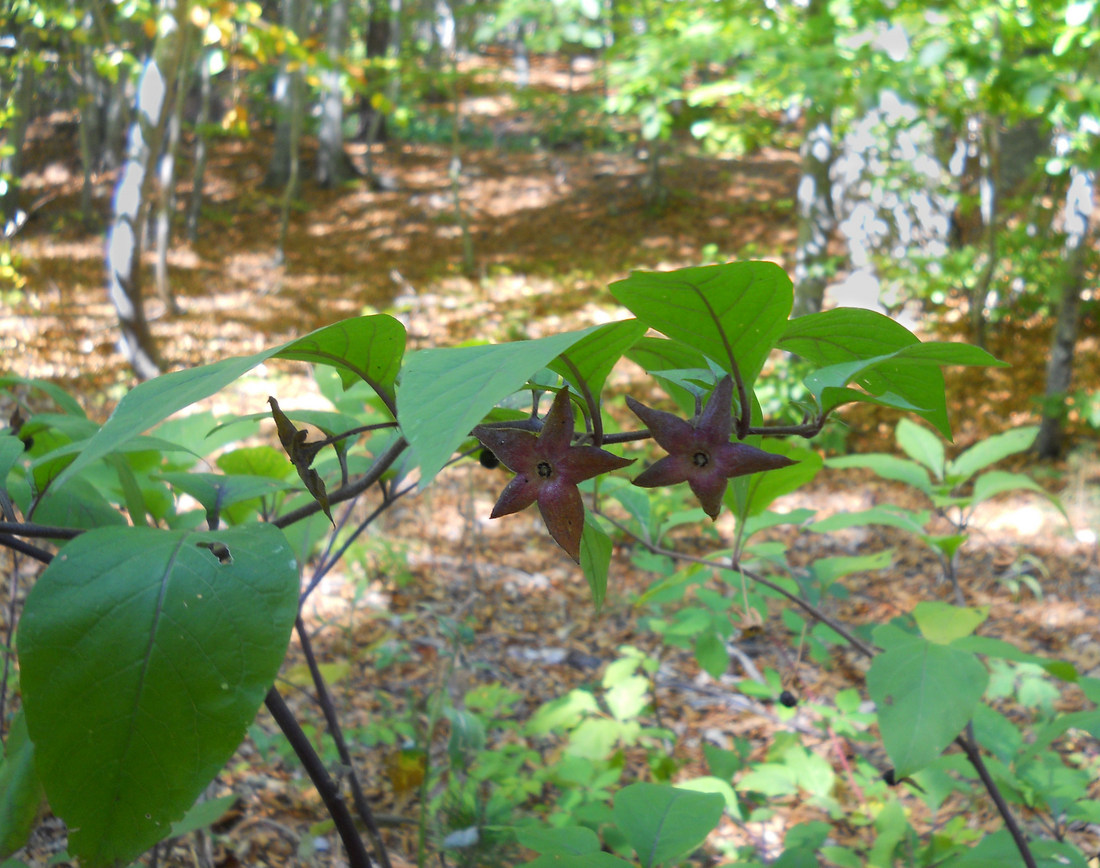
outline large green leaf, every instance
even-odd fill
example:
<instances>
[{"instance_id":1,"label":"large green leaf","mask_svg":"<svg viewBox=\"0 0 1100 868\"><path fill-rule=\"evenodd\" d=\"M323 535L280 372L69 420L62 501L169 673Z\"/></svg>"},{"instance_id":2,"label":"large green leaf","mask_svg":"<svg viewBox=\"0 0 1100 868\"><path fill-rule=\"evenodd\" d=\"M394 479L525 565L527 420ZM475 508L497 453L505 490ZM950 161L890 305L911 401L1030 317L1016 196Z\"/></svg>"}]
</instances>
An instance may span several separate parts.
<instances>
[{"instance_id":1,"label":"large green leaf","mask_svg":"<svg viewBox=\"0 0 1100 868\"><path fill-rule=\"evenodd\" d=\"M560 375L581 394L586 390L598 401L608 374L622 356L646 331L646 325L638 320L625 320L600 326L575 343L550 363L549 368Z\"/></svg>"},{"instance_id":2,"label":"large green leaf","mask_svg":"<svg viewBox=\"0 0 1100 868\"><path fill-rule=\"evenodd\" d=\"M431 481L470 432L499 401L523 387L529 377L592 332L595 328L558 334L541 339L500 344L422 350L411 354L405 365L400 383L398 420L403 434L415 454L420 467L422 488Z\"/></svg>"},{"instance_id":3,"label":"large green leaf","mask_svg":"<svg viewBox=\"0 0 1100 868\"><path fill-rule=\"evenodd\" d=\"M893 763L897 776L902 777L920 770L936 759L970 720L988 682L988 672L972 653L932 642L919 636L895 644L873 660L867 676L868 690L877 707L879 725L885 747ZM881 638L876 630L876 642Z\"/></svg>"},{"instance_id":4,"label":"large green leaf","mask_svg":"<svg viewBox=\"0 0 1100 868\"><path fill-rule=\"evenodd\" d=\"M948 481L956 485L964 482L976 473L987 468L1006 457L1028 450L1034 442L1039 430L1037 426L1027 426L997 434L976 443L948 464L947 469Z\"/></svg>"},{"instance_id":5,"label":"large green leaf","mask_svg":"<svg viewBox=\"0 0 1100 868\"><path fill-rule=\"evenodd\" d=\"M614 798L613 819L636 852L642 868L651 868L672 862L689 853L701 844L720 821L725 805L723 797L716 793L704 793L647 783L635 783L619 791Z\"/></svg>"},{"instance_id":6,"label":"large green leaf","mask_svg":"<svg viewBox=\"0 0 1100 868\"><path fill-rule=\"evenodd\" d=\"M274 357L334 366L339 373L345 389L360 380L371 386L392 409L394 397L394 383L399 371L405 348L406 334L404 326L396 319L386 314L350 319L335 323L289 343L274 353Z\"/></svg>"},{"instance_id":7,"label":"large green leaf","mask_svg":"<svg viewBox=\"0 0 1100 868\"><path fill-rule=\"evenodd\" d=\"M830 468L844 469L853 468L867 468L882 478L901 482L916 488L931 497L932 493L931 481L927 472L922 466L912 461L893 455L878 453L845 455L827 459L824 463Z\"/></svg>"},{"instance_id":8,"label":"large green leaf","mask_svg":"<svg viewBox=\"0 0 1100 868\"><path fill-rule=\"evenodd\" d=\"M349 372L365 377L391 405L393 384L404 350L404 326L387 314L349 319L320 329L304 337L249 356L229 358L206 366L173 372L140 384L123 397L105 424L88 439L61 449L58 453L79 453L53 483L59 488L85 466L120 448L124 443L178 411L217 392L266 360L277 357L337 366L343 378Z\"/></svg>"},{"instance_id":9,"label":"large green leaf","mask_svg":"<svg viewBox=\"0 0 1100 868\"><path fill-rule=\"evenodd\" d=\"M44 801L43 789L34 769L34 746L28 737L24 713L21 709L13 715L3 754L0 758L0 860L5 858L26 845Z\"/></svg>"},{"instance_id":10,"label":"large green leaf","mask_svg":"<svg viewBox=\"0 0 1100 868\"><path fill-rule=\"evenodd\" d=\"M733 355L744 380L751 387L779 336L783 334L793 301L792 283L782 268L771 262L749 261L681 269L670 272L634 272L627 278L611 284L611 293L644 323L667 336L704 353L726 370L730 370L729 354Z\"/></svg>"},{"instance_id":11,"label":"large green leaf","mask_svg":"<svg viewBox=\"0 0 1100 868\"><path fill-rule=\"evenodd\" d=\"M893 404L896 397L900 407L918 413L946 436L950 438L950 427L947 417L944 380L938 364L977 363L953 360L977 358L967 350L955 351L952 345L934 345L932 350L921 350L919 339L905 328L885 315L870 310L851 308L832 309L791 320L777 345L820 367L857 363L850 372L846 370L834 386L853 381L881 403ZM858 362L874 362L861 368ZM841 402L833 397L833 407Z\"/></svg>"},{"instance_id":12,"label":"large green leaf","mask_svg":"<svg viewBox=\"0 0 1100 868\"><path fill-rule=\"evenodd\" d=\"M537 826L528 828L516 828L516 839L523 846L540 853L559 855L579 855L600 851L600 841L596 834L589 828L578 826L571 826L554 828Z\"/></svg>"},{"instance_id":13,"label":"large green leaf","mask_svg":"<svg viewBox=\"0 0 1100 868\"><path fill-rule=\"evenodd\" d=\"M38 579L27 600L17 635L23 700L39 773L53 809L71 828L70 846L86 866L108 865L135 857L167 834L235 750L278 670L297 609L298 571L285 537L272 525L256 524L207 533L126 527L92 530L69 543Z\"/></svg>"},{"instance_id":14,"label":"large green leaf","mask_svg":"<svg viewBox=\"0 0 1100 868\"><path fill-rule=\"evenodd\" d=\"M931 431L907 418L900 419L895 431L895 438L900 448L912 459L927 468L937 481L943 479L945 467L945 454L943 441Z\"/></svg>"}]
</instances>

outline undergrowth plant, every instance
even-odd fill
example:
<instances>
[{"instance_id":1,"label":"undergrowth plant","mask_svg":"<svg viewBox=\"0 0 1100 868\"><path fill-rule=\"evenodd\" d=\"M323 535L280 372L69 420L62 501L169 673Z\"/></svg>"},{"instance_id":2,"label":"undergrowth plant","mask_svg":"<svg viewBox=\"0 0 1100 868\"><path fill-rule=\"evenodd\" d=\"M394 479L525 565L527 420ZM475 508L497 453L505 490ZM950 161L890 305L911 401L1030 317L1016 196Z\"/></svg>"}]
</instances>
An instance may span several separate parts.
<instances>
[{"instance_id":1,"label":"undergrowth plant","mask_svg":"<svg viewBox=\"0 0 1100 868\"><path fill-rule=\"evenodd\" d=\"M559 697L522 724L507 723L514 697L485 688L458 700L440 686L425 696L417 721L364 733L395 754L420 796L419 864L438 851L452 864L480 864L506 846L527 848L538 866L673 865L688 857L725 818L751 833L785 798L804 798L823 818L790 827L778 858L762 844L727 851L734 864L937 865L1086 865L1071 837L1076 824L1096 820L1095 747L1100 711L1060 712L1049 695L1073 684L1095 705L1100 681L979 632L988 611L929 600L889 623L854 628L834 616L849 572L887 568L889 552L792 565L767 529L811 521L813 511L777 512L773 501L807 484L823 465L820 455L796 441L814 436L847 403L869 403L917 416L945 439L951 432L941 366L1000 364L976 346L921 341L901 325L872 311L842 308L790 320L793 287L781 269L769 262L738 262L662 273L637 272L610 287L632 318L526 341L406 351L404 326L385 314L347 319L261 352L159 377L130 391L101 426L58 386L9 374L0 380L14 409L0 439L0 546L9 552L9 601L0 712L7 733L0 782L0 855L24 846L45 800L70 829L69 850L86 866L120 865L208 816L193 805L236 749L263 702L316 787L353 867L391 864L332 696L340 672L317 659L300 608L345 554L364 561L364 535L393 504L424 490L449 466L470 457L511 470L491 515L500 519L537 505L550 535L585 575L596 607L604 605L613 548L624 544L654 582L635 602L640 620L671 648L690 649L721 695L735 695L806 721L762 747L738 742L703 745L708 775L680 776L681 736L662 726L652 703L660 660L626 647L594 686ZM875 455L851 460L914 484L964 524L972 504L996 490L1032 485L987 470L969 495L955 489L1024 442L1019 431L1000 435L947 463L935 434L907 424L898 434L911 461ZM294 409L275 396L244 419L177 414L275 357L315 365L332 411ZM791 660L827 664L841 653L866 659L866 680L832 697L804 697L773 668L760 672L738 642L768 640ZM921 835L895 791L914 786L935 814L951 791L976 788L1001 818L1001 828L979 839L958 815ZM765 419L753 388L775 350L800 357L806 396L794 421ZM296 630L320 717L300 721L273 685ZM622 358L646 371L620 414L608 415L604 384ZM538 745L547 738L566 739L558 760L540 767ZM29 560L47 565L22 601L18 584ZM1011 692L1036 714L1025 721L998 710ZM689 554L679 544L684 527L697 529L708 550ZM639 781L625 778L626 755L645 757ZM842 823L868 830L860 845L836 833ZM325 756L303 726L323 723ZM958 546L930 536L927 541L950 559ZM279 446L256 442L270 419ZM445 764L430 748L449 730ZM733 514L732 534L711 521L725 511ZM456 621L450 634L457 654L464 626ZM375 549L373 570L389 562ZM630 413L639 426L619 429Z\"/></svg>"}]
</instances>

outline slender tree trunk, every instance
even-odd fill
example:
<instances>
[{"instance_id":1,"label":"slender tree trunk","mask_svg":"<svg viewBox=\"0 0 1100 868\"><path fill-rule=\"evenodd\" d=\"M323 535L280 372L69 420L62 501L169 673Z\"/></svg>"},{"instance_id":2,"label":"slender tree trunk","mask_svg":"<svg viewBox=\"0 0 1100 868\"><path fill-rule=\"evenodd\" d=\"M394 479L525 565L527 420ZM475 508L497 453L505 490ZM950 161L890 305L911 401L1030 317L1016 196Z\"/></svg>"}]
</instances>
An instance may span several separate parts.
<instances>
[{"instance_id":1,"label":"slender tree trunk","mask_svg":"<svg viewBox=\"0 0 1100 868\"><path fill-rule=\"evenodd\" d=\"M304 76L300 69L288 76L290 113L287 119L288 125L285 136L286 158L287 162L280 218L276 257L277 262L284 263L286 256L286 246L291 208L298 192L300 177L300 147L302 132L305 97L305 83ZM309 10L308 0L284 0L284 12L288 26L301 36L305 33Z\"/></svg>"},{"instance_id":2,"label":"slender tree trunk","mask_svg":"<svg viewBox=\"0 0 1100 868\"><path fill-rule=\"evenodd\" d=\"M1048 363L1043 416L1034 448L1041 458L1056 457L1062 450L1066 397L1072 381L1072 367L1079 326L1081 293L1084 287L1092 233L1091 216L1094 208L1096 179L1094 172L1073 168L1064 211L1064 230L1066 234L1065 259L1061 273L1061 303L1055 326Z\"/></svg>"},{"instance_id":3,"label":"slender tree trunk","mask_svg":"<svg viewBox=\"0 0 1100 868\"><path fill-rule=\"evenodd\" d=\"M292 173L292 163L299 148L298 138L301 134L304 105L304 74L299 64L292 70L286 56L281 60L274 86L274 100L276 111L275 139L272 161L265 179L265 186L286 187ZM308 0L282 0L281 13L284 25L300 38L305 37L305 24L308 19Z\"/></svg>"},{"instance_id":4,"label":"slender tree trunk","mask_svg":"<svg viewBox=\"0 0 1100 868\"><path fill-rule=\"evenodd\" d=\"M476 265L474 251L466 214L461 201L461 183L462 169L460 133L462 120L457 45L457 31L454 25L454 16L450 8L444 0L437 0L437 10L446 9L446 16L441 16L441 21L449 20L452 27L448 30L441 25L439 33L450 33L451 43L442 45L449 51L452 107L452 121L451 158L449 170L456 221L460 229L463 254L463 263L466 273L472 275Z\"/></svg>"},{"instance_id":5,"label":"slender tree trunk","mask_svg":"<svg viewBox=\"0 0 1100 868\"><path fill-rule=\"evenodd\" d=\"M188 0L178 0L174 13L174 25L159 36L139 81L135 121L131 126L126 159L115 191L112 222L108 232L106 258L109 297L118 315L122 334L122 350L137 375L143 380L160 374L160 363L144 310L142 279L140 259L153 177L152 162L160 151L173 98L173 91L184 46L183 28L188 26Z\"/></svg>"},{"instance_id":6,"label":"slender tree trunk","mask_svg":"<svg viewBox=\"0 0 1100 868\"><path fill-rule=\"evenodd\" d=\"M24 44L28 37L25 30L20 39L22 60L18 63L11 98L13 114L3 126L4 136L0 141L5 147L0 150L0 226L4 237L10 237L19 229L26 218L25 212L19 211L19 180L22 174L22 159L25 134L33 113L34 69L29 59L32 51Z\"/></svg>"},{"instance_id":7,"label":"slender tree trunk","mask_svg":"<svg viewBox=\"0 0 1100 868\"><path fill-rule=\"evenodd\" d=\"M402 0L373 0L372 14L367 37L367 55L370 59L385 57L396 61L400 54ZM365 138L367 147L365 173L372 188L379 189L383 186L381 180L374 174L371 149L376 142L385 140L385 112L368 105L369 112ZM399 95L400 79L395 67L389 71L385 87L386 102L391 106L395 105ZM379 14L378 10L385 10L385 14Z\"/></svg>"},{"instance_id":8,"label":"slender tree trunk","mask_svg":"<svg viewBox=\"0 0 1100 868\"><path fill-rule=\"evenodd\" d=\"M836 227L832 198L831 169L834 157L833 138L830 114L817 108L807 110L806 120L807 128L801 151L802 170L796 197L798 216L798 239L794 277L796 290L794 302L793 315L797 316L822 311L828 276L827 260L828 245Z\"/></svg>"},{"instance_id":9,"label":"slender tree trunk","mask_svg":"<svg viewBox=\"0 0 1100 868\"><path fill-rule=\"evenodd\" d=\"M345 50L348 16L347 0L331 0L328 11L328 19L326 31L326 47L331 66L321 72L322 92L320 117L318 158L316 176L317 183L323 187L335 186L354 176L355 170L344 150L343 73L339 66Z\"/></svg>"},{"instance_id":10,"label":"slender tree trunk","mask_svg":"<svg viewBox=\"0 0 1100 868\"><path fill-rule=\"evenodd\" d=\"M192 190L186 218L186 231L189 242L195 243L198 236L198 226L203 196L204 177L207 163L208 147L207 127L210 121L212 90L212 81L211 64L215 49L209 49L203 53L199 65L200 87L200 104L194 132L195 136L194 163Z\"/></svg>"},{"instance_id":11,"label":"slender tree trunk","mask_svg":"<svg viewBox=\"0 0 1100 868\"><path fill-rule=\"evenodd\" d=\"M981 143L979 185L980 212L982 223L982 244L985 260L976 282L970 293L969 315L972 339L979 345L984 347L986 342L987 320L986 310L999 259L998 224L1000 205L1000 119L986 116L977 121L982 125L978 133Z\"/></svg>"},{"instance_id":12,"label":"slender tree trunk","mask_svg":"<svg viewBox=\"0 0 1100 868\"><path fill-rule=\"evenodd\" d=\"M831 171L835 155L833 125L833 101L815 89L805 103L805 134L801 149L801 173L796 195L798 222L798 241L794 274L795 292L793 315L797 316L822 311L829 275L827 265L828 245L836 229L836 219L833 206ZM808 25L817 36L818 48L829 51L834 42L834 25L826 0L810 0L807 10Z\"/></svg>"}]
</instances>

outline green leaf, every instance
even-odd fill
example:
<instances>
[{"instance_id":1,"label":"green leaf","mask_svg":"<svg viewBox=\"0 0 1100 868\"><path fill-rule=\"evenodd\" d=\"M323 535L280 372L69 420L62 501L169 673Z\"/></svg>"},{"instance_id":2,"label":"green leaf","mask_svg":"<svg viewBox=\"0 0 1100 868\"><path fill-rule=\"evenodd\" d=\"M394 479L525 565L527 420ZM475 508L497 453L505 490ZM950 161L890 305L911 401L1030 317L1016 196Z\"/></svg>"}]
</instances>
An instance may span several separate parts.
<instances>
[{"instance_id":1,"label":"green leaf","mask_svg":"<svg viewBox=\"0 0 1100 868\"><path fill-rule=\"evenodd\" d=\"M579 826L568 826L556 828L537 827L516 829L516 838L518 843L527 848L543 854L558 855L578 855L600 851L599 837L590 829Z\"/></svg>"},{"instance_id":2,"label":"green leaf","mask_svg":"<svg viewBox=\"0 0 1100 868\"><path fill-rule=\"evenodd\" d=\"M828 467L837 469L862 468L869 469L882 478L907 484L931 496L932 492L930 479L926 470L918 464L898 456L878 453L858 454L827 459L824 464Z\"/></svg>"},{"instance_id":3,"label":"green leaf","mask_svg":"<svg viewBox=\"0 0 1100 868\"><path fill-rule=\"evenodd\" d=\"M885 315L870 310L851 308L836 308L832 310L807 315L791 320L778 343L780 348L793 353L820 367L870 360L876 363L854 376L855 382L874 397L896 396L921 416L946 437L950 437L944 381L933 352L927 357L921 355L924 351L912 349L921 343L910 331ZM909 356L897 352L904 349Z\"/></svg>"},{"instance_id":4,"label":"green leaf","mask_svg":"<svg viewBox=\"0 0 1100 868\"><path fill-rule=\"evenodd\" d=\"M612 541L586 510L584 526L581 537L580 560L582 570L591 590L594 608L599 612L605 599L612 548Z\"/></svg>"},{"instance_id":5,"label":"green leaf","mask_svg":"<svg viewBox=\"0 0 1100 868\"><path fill-rule=\"evenodd\" d=\"M24 442L15 436L5 433L0 435L0 490L5 490L7 478L12 468L24 453Z\"/></svg>"},{"instance_id":6,"label":"green leaf","mask_svg":"<svg viewBox=\"0 0 1100 868\"><path fill-rule=\"evenodd\" d=\"M959 607L940 601L926 601L917 604L913 611L913 616L922 635L931 642L945 645L973 633L975 629L987 619L989 614L989 607Z\"/></svg>"},{"instance_id":7,"label":"green leaf","mask_svg":"<svg viewBox=\"0 0 1100 868\"><path fill-rule=\"evenodd\" d=\"M25 846L34 827L40 810L44 805L44 793L34 768L34 746L28 737L24 713L21 708L12 717L3 756L0 760L0 860Z\"/></svg>"},{"instance_id":8,"label":"green leaf","mask_svg":"<svg viewBox=\"0 0 1100 868\"><path fill-rule=\"evenodd\" d=\"M278 358L330 365L336 368L346 389L360 380L366 382L393 410L394 385L405 350L406 334L404 326L396 318L383 314L347 319L319 329L276 350L273 355Z\"/></svg>"},{"instance_id":9,"label":"green leaf","mask_svg":"<svg viewBox=\"0 0 1100 868\"><path fill-rule=\"evenodd\" d=\"M927 468L938 482L943 479L945 468L945 455L943 442L932 432L904 417L898 423L895 434L898 445L910 458Z\"/></svg>"},{"instance_id":10,"label":"green leaf","mask_svg":"<svg viewBox=\"0 0 1100 868\"><path fill-rule=\"evenodd\" d=\"M217 798L198 802L186 813L182 819L172 824L171 836L180 837L200 829L204 829L215 823L231 808L237 803L240 797L235 794L231 794Z\"/></svg>"},{"instance_id":11,"label":"green leaf","mask_svg":"<svg viewBox=\"0 0 1100 868\"><path fill-rule=\"evenodd\" d=\"M976 846L949 863L952 868L1023 868L1025 863L1010 833L1004 829L983 836ZM1029 845L1038 868L1087 868L1087 860L1074 846L1054 841L1032 840Z\"/></svg>"},{"instance_id":12,"label":"green leaf","mask_svg":"<svg viewBox=\"0 0 1100 868\"><path fill-rule=\"evenodd\" d=\"M634 272L627 278L611 284L610 289L614 297L648 326L706 355L724 369L732 373L729 358L731 351L746 385L753 383L786 325L793 301L792 283L784 271L773 262L749 261L681 269L670 272Z\"/></svg>"},{"instance_id":13,"label":"green leaf","mask_svg":"<svg viewBox=\"0 0 1100 868\"><path fill-rule=\"evenodd\" d=\"M523 387L531 375L596 329L563 333L540 339L502 344L421 350L410 355L402 372L398 418L402 432L413 451L420 466L422 489L427 486L471 431L499 401Z\"/></svg>"},{"instance_id":14,"label":"green leaf","mask_svg":"<svg viewBox=\"0 0 1100 868\"><path fill-rule=\"evenodd\" d=\"M1048 493L1032 479L1024 474L1005 471L994 470L983 474L975 481L973 496L974 503L981 502L1005 492L1021 490L1042 494L1049 497Z\"/></svg>"},{"instance_id":15,"label":"green leaf","mask_svg":"<svg viewBox=\"0 0 1100 868\"><path fill-rule=\"evenodd\" d=\"M702 793L649 783L635 783L619 791L614 798L613 817L616 824L636 851L642 868L651 868L672 862L689 853L701 845L720 820L724 809L724 797L715 793Z\"/></svg>"},{"instance_id":16,"label":"green leaf","mask_svg":"<svg viewBox=\"0 0 1100 868\"><path fill-rule=\"evenodd\" d=\"M954 485L961 484L980 471L1011 455L1028 450L1034 442L1038 432L1038 426L1027 426L998 434L980 441L965 451L948 464L946 476L948 482Z\"/></svg>"},{"instance_id":17,"label":"green leaf","mask_svg":"<svg viewBox=\"0 0 1100 868\"><path fill-rule=\"evenodd\" d=\"M798 463L789 466L731 479L724 500L740 521L762 514L777 498L795 491L812 480L823 466L823 459L817 452L785 440L764 440L757 445L769 453L787 456Z\"/></svg>"},{"instance_id":18,"label":"green leaf","mask_svg":"<svg viewBox=\"0 0 1100 868\"><path fill-rule=\"evenodd\" d=\"M931 516L927 511L913 512L895 507L874 507L858 512L841 512L815 522L809 528L816 532L827 532L871 525L881 525L893 527L925 538L924 526Z\"/></svg>"},{"instance_id":19,"label":"green leaf","mask_svg":"<svg viewBox=\"0 0 1100 868\"><path fill-rule=\"evenodd\" d=\"M575 343L571 347L549 363L548 367L569 382L580 395L586 390L598 401L608 374L626 351L646 332L645 323L632 319L600 326Z\"/></svg>"},{"instance_id":20,"label":"green leaf","mask_svg":"<svg viewBox=\"0 0 1100 868\"><path fill-rule=\"evenodd\" d=\"M160 474L157 478L165 481L175 489L191 496L202 505L209 515L213 515L228 506L249 500L256 499L290 489L291 483L264 476L181 472Z\"/></svg>"},{"instance_id":21,"label":"green leaf","mask_svg":"<svg viewBox=\"0 0 1100 868\"><path fill-rule=\"evenodd\" d=\"M579 855L561 854L545 854L526 864L525 868L632 868L631 864L611 854L599 851Z\"/></svg>"},{"instance_id":22,"label":"green leaf","mask_svg":"<svg viewBox=\"0 0 1100 868\"><path fill-rule=\"evenodd\" d=\"M125 519L118 509L109 503L97 487L84 478L77 478L62 492L52 486L42 498L35 511L35 520L40 523L73 528L91 528L114 524L119 525L126 524Z\"/></svg>"},{"instance_id":23,"label":"green leaf","mask_svg":"<svg viewBox=\"0 0 1100 868\"><path fill-rule=\"evenodd\" d=\"M711 626L698 634L695 643L695 653L696 659L701 667L717 681L729 668L729 655L725 642Z\"/></svg>"},{"instance_id":24,"label":"green leaf","mask_svg":"<svg viewBox=\"0 0 1100 868\"><path fill-rule=\"evenodd\" d=\"M868 690L877 707L877 714L884 745L893 763L898 777L908 776L930 764L969 722L988 682L988 672L973 654L950 646L941 645L916 637L912 642L895 646L875 657L867 674Z\"/></svg>"},{"instance_id":25,"label":"green leaf","mask_svg":"<svg viewBox=\"0 0 1100 868\"><path fill-rule=\"evenodd\" d=\"M64 413L81 418L87 418L86 414L80 404L61 387L48 381L34 378L27 378L16 376L1 376L0 381L0 387L15 385L27 386L41 391L49 397Z\"/></svg>"},{"instance_id":26,"label":"green leaf","mask_svg":"<svg viewBox=\"0 0 1100 868\"><path fill-rule=\"evenodd\" d=\"M283 453L268 444L258 446L242 447L220 455L216 461L217 466L228 475L254 476L277 480L284 480L288 477L290 468Z\"/></svg>"},{"instance_id":27,"label":"green leaf","mask_svg":"<svg viewBox=\"0 0 1100 868\"><path fill-rule=\"evenodd\" d=\"M272 525L257 524L208 533L127 527L96 529L70 542L41 575L28 596L18 635L21 684L29 732L35 744L37 768L53 809L71 828L70 847L91 868L131 859L170 833L171 823L180 818L236 749L282 662L298 603L298 571L285 537Z\"/></svg>"},{"instance_id":28,"label":"green leaf","mask_svg":"<svg viewBox=\"0 0 1100 868\"><path fill-rule=\"evenodd\" d=\"M107 421L95 434L81 444L76 458L58 477L54 485L59 488L87 465L118 449L124 443L178 411L217 392L266 360L277 357L338 366L343 377L350 372L364 376L386 398L392 399L392 385L404 351L404 327L386 314L346 320L318 330L304 337L249 356L225 359L207 366L172 372L140 384L125 395Z\"/></svg>"},{"instance_id":29,"label":"green leaf","mask_svg":"<svg viewBox=\"0 0 1100 868\"><path fill-rule=\"evenodd\" d=\"M1079 678L1075 665L1067 661L1043 657L1023 651L1005 640L981 636L966 636L955 641L952 647L983 655L1018 662L1038 665L1055 677L1068 682L1078 682Z\"/></svg>"}]
</instances>

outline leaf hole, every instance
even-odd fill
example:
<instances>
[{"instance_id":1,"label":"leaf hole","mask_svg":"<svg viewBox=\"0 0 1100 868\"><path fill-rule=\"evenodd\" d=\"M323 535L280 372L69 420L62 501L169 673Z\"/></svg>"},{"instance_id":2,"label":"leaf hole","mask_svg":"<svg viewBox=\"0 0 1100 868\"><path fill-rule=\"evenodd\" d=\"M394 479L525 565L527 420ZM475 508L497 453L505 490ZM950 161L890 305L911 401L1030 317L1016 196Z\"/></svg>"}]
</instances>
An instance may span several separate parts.
<instances>
[{"instance_id":1,"label":"leaf hole","mask_svg":"<svg viewBox=\"0 0 1100 868\"><path fill-rule=\"evenodd\" d=\"M224 543L218 542L200 542L195 544L200 548L208 549L218 560L220 564L225 565L233 564L233 559L230 550Z\"/></svg>"}]
</instances>

